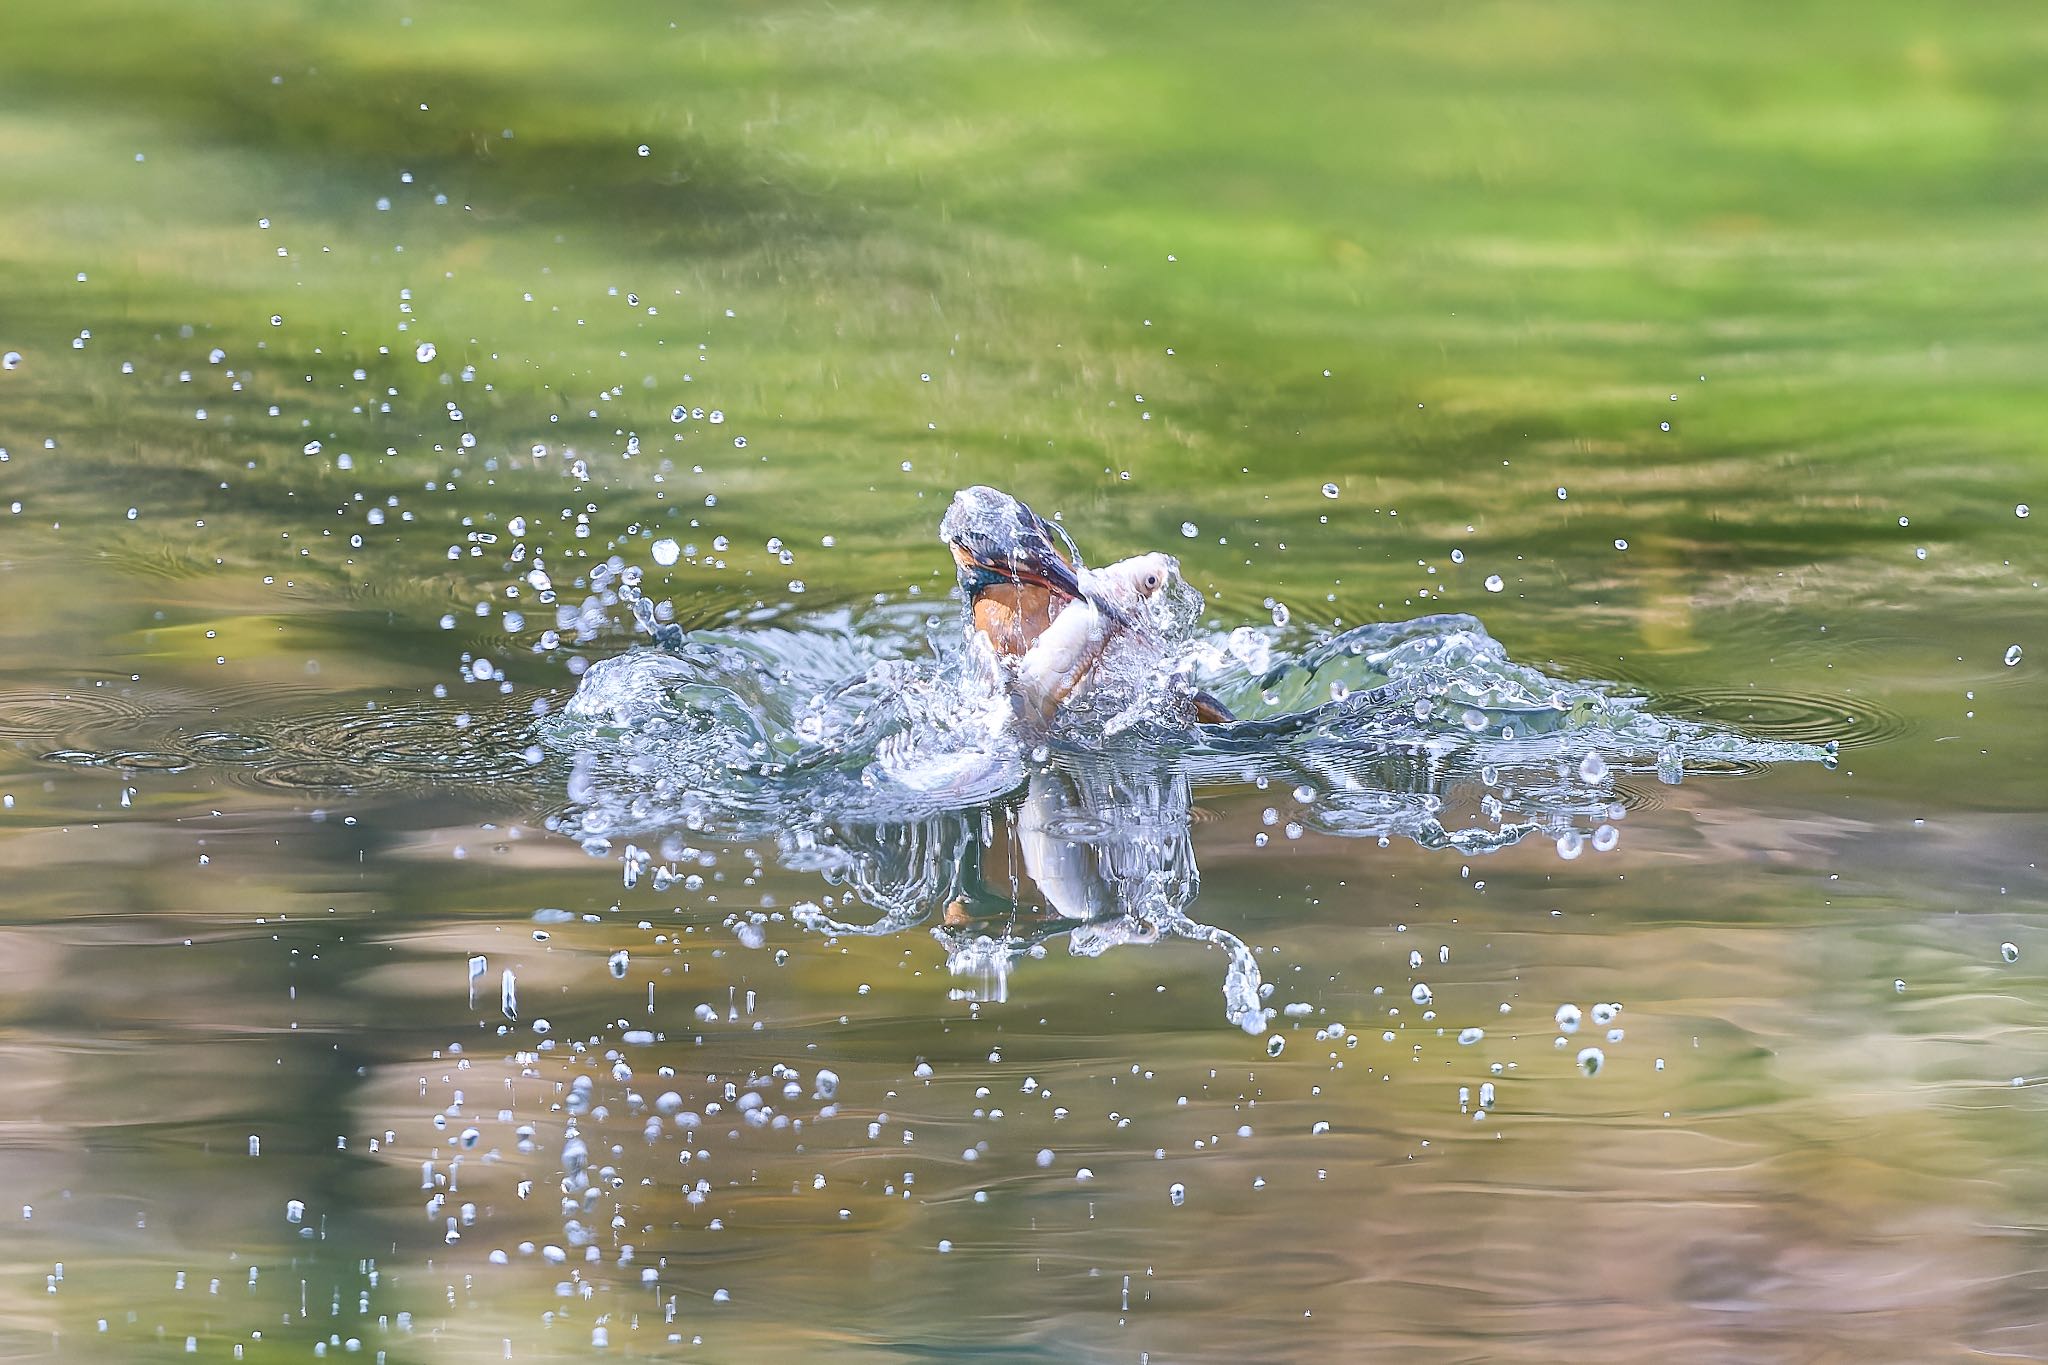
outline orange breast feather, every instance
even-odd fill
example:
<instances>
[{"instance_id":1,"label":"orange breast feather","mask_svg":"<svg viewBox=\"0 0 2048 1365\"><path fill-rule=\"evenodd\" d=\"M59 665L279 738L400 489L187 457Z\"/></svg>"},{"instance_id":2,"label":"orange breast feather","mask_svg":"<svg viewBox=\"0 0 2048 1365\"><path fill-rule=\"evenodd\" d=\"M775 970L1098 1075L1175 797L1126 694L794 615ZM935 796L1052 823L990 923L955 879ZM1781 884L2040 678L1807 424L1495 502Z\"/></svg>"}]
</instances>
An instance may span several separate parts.
<instances>
[{"instance_id":1,"label":"orange breast feather","mask_svg":"<svg viewBox=\"0 0 2048 1365\"><path fill-rule=\"evenodd\" d=\"M1038 584L1005 582L992 585L977 592L973 604L973 623L1000 655L1012 656L1026 653L1070 599Z\"/></svg>"}]
</instances>

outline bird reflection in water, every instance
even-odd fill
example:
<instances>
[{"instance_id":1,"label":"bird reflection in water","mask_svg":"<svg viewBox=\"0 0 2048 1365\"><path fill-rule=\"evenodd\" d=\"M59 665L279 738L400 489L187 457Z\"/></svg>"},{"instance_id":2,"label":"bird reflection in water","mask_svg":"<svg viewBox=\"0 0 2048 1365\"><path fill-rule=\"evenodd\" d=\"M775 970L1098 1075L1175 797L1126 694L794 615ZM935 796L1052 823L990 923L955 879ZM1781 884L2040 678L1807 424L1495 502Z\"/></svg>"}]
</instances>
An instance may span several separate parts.
<instances>
[{"instance_id":1,"label":"bird reflection in water","mask_svg":"<svg viewBox=\"0 0 2048 1365\"><path fill-rule=\"evenodd\" d=\"M1206 943L1226 953L1223 988L1226 1016L1248 1032L1260 1032L1266 1020L1261 978L1250 948L1238 936L1187 915L1200 883L1190 832L1193 792L1187 775L1170 767L1091 764L1040 769L1011 801L905 824L859 826L840 830L828 841L806 830L784 840L784 861L816 871L884 913L870 922L848 922L813 906L797 912L810 928L835 934L890 935L929 923L968 999L1004 1002L1011 970L1021 958L1044 956L1050 943L1064 935L1070 954L1092 958L1121 945L1155 945L1171 938Z\"/></svg>"}]
</instances>

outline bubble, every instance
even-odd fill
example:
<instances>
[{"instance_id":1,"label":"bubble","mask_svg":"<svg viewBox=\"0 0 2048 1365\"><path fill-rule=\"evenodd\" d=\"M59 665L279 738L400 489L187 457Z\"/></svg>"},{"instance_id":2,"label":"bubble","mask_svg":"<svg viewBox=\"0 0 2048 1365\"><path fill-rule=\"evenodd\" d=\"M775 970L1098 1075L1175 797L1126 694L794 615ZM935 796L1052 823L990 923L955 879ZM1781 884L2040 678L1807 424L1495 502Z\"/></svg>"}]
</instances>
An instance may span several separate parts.
<instances>
[{"instance_id":1,"label":"bubble","mask_svg":"<svg viewBox=\"0 0 2048 1365\"><path fill-rule=\"evenodd\" d=\"M1332 483L1325 483L1322 487L1322 493L1325 498L1334 500L1338 498L1340 490L1336 484Z\"/></svg>"},{"instance_id":2,"label":"bubble","mask_svg":"<svg viewBox=\"0 0 2048 1365\"><path fill-rule=\"evenodd\" d=\"M1612 824L1602 824L1595 831L1591 841L1593 848L1599 852L1610 852L1617 846L1619 841L1619 832Z\"/></svg>"},{"instance_id":3,"label":"bubble","mask_svg":"<svg viewBox=\"0 0 2048 1365\"><path fill-rule=\"evenodd\" d=\"M1601 1048L1589 1047L1580 1051L1577 1056L1577 1064L1580 1070L1589 1077L1597 1075L1604 1065L1605 1059Z\"/></svg>"},{"instance_id":4,"label":"bubble","mask_svg":"<svg viewBox=\"0 0 2048 1365\"><path fill-rule=\"evenodd\" d=\"M431 362L436 358L437 350L433 342L423 341L416 346L415 354L416 360L422 364Z\"/></svg>"},{"instance_id":5,"label":"bubble","mask_svg":"<svg viewBox=\"0 0 2048 1365\"><path fill-rule=\"evenodd\" d=\"M1504 589L1504 580L1497 574L1487 576L1484 582L1484 588L1491 593L1501 593Z\"/></svg>"},{"instance_id":6,"label":"bubble","mask_svg":"<svg viewBox=\"0 0 2048 1365\"><path fill-rule=\"evenodd\" d=\"M1572 830L1559 837L1556 842L1556 850L1559 857L1567 861L1575 859L1582 854L1584 841L1583 837L1577 830Z\"/></svg>"},{"instance_id":7,"label":"bubble","mask_svg":"<svg viewBox=\"0 0 2048 1365\"><path fill-rule=\"evenodd\" d=\"M1590 785L1600 783L1608 774L1608 769L1601 754L1595 750L1587 752L1579 767L1579 774L1582 780Z\"/></svg>"},{"instance_id":8,"label":"bubble","mask_svg":"<svg viewBox=\"0 0 2048 1365\"><path fill-rule=\"evenodd\" d=\"M2016 962L2019 957L2019 950L2016 944L2008 941L2001 944L2000 952L2003 959L2008 964Z\"/></svg>"},{"instance_id":9,"label":"bubble","mask_svg":"<svg viewBox=\"0 0 2048 1365\"><path fill-rule=\"evenodd\" d=\"M2003 661L2006 666L2011 667L2016 666L2020 663L2023 656L2022 646L2013 643L2005 652L2003 656Z\"/></svg>"},{"instance_id":10,"label":"bubble","mask_svg":"<svg viewBox=\"0 0 2048 1365\"><path fill-rule=\"evenodd\" d=\"M677 541L671 538L664 538L654 542L651 548L651 554L656 563L665 567L674 565L679 558L680 547Z\"/></svg>"},{"instance_id":11,"label":"bubble","mask_svg":"<svg viewBox=\"0 0 2048 1365\"><path fill-rule=\"evenodd\" d=\"M1181 526L1181 534L1186 538L1192 539L1199 535L1199 529L1194 523L1184 521Z\"/></svg>"}]
</instances>

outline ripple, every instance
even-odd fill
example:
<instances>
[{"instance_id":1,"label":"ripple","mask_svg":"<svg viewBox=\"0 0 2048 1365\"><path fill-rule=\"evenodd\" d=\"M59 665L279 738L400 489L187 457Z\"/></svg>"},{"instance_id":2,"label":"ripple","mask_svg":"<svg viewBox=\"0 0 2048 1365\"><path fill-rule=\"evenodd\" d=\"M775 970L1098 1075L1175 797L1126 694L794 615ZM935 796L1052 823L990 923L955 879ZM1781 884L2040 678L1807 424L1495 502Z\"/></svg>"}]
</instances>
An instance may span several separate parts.
<instances>
[{"instance_id":1,"label":"ripple","mask_svg":"<svg viewBox=\"0 0 2048 1365\"><path fill-rule=\"evenodd\" d=\"M188 770L195 766L194 759L184 754L158 750L125 750L106 755L102 760L103 766L162 772L178 772Z\"/></svg>"},{"instance_id":2,"label":"ripple","mask_svg":"<svg viewBox=\"0 0 2048 1365\"><path fill-rule=\"evenodd\" d=\"M354 762L387 774L447 781L488 781L518 776L530 768L523 750L533 742L533 721L527 713L502 710L467 712L456 705L417 705L382 707L375 711L297 718L292 724L290 748L301 755L326 761Z\"/></svg>"},{"instance_id":3,"label":"ripple","mask_svg":"<svg viewBox=\"0 0 2048 1365\"><path fill-rule=\"evenodd\" d=\"M256 762L273 755L275 747L264 737L224 731L203 731L184 736L184 743L195 759L216 764L230 764Z\"/></svg>"},{"instance_id":4,"label":"ripple","mask_svg":"<svg viewBox=\"0 0 2048 1365\"><path fill-rule=\"evenodd\" d=\"M81 767L104 767L162 772L178 772L190 769L195 764L186 754L140 749L104 751L64 748L39 754L41 761Z\"/></svg>"},{"instance_id":5,"label":"ripple","mask_svg":"<svg viewBox=\"0 0 2048 1365\"><path fill-rule=\"evenodd\" d=\"M357 792L380 785L373 777L356 766L341 763L307 760L272 763L250 770L251 780L262 786L303 793L344 794Z\"/></svg>"},{"instance_id":6,"label":"ripple","mask_svg":"<svg viewBox=\"0 0 2048 1365\"><path fill-rule=\"evenodd\" d=\"M0 692L0 740L50 741L73 738L103 730L132 728L145 722L152 713L145 702L110 689L87 688L69 692L32 691Z\"/></svg>"},{"instance_id":7,"label":"ripple","mask_svg":"<svg viewBox=\"0 0 2048 1365\"><path fill-rule=\"evenodd\" d=\"M1843 747L1867 746L1902 737L1911 729L1910 723L1894 710L1869 700L1810 693L1749 691L1741 689L1697 689L1659 695L1659 707L1669 715L1731 727L1760 738L1818 744L1834 741Z\"/></svg>"}]
</instances>

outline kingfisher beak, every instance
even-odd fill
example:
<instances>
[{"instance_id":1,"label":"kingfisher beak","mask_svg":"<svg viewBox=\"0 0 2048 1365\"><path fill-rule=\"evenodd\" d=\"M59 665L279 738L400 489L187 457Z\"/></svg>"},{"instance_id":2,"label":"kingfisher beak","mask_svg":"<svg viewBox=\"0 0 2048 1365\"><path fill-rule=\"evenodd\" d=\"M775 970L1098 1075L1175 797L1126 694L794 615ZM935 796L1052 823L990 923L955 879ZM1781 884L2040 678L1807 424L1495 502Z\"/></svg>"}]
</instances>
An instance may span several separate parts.
<instances>
[{"instance_id":1,"label":"kingfisher beak","mask_svg":"<svg viewBox=\"0 0 2048 1365\"><path fill-rule=\"evenodd\" d=\"M1082 588L1072 567L1052 549L1049 538L1025 536L1003 545L978 537L973 544L963 540L948 541L949 547L964 579L977 578L1032 585L1043 588L1063 599L1069 600L1083 596Z\"/></svg>"}]
</instances>

